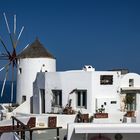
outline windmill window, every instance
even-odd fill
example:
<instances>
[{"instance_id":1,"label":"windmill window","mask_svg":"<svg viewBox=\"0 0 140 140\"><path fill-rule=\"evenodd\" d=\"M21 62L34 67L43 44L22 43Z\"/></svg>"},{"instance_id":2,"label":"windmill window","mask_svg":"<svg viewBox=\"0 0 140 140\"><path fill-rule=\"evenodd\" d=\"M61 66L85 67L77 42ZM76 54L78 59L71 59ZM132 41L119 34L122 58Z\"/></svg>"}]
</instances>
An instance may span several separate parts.
<instances>
[{"instance_id":1,"label":"windmill window","mask_svg":"<svg viewBox=\"0 0 140 140\"><path fill-rule=\"evenodd\" d=\"M24 94L22 97L22 102L25 102L26 100L26 96Z\"/></svg>"},{"instance_id":2,"label":"windmill window","mask_svg":"<svg viewBox=\"0 0 140 140\"><path fill-rule=\"evenodd\" d=\"M23 73L22 72L22 68L19 68L19 74Z\"/></svg>"}]
</instances>

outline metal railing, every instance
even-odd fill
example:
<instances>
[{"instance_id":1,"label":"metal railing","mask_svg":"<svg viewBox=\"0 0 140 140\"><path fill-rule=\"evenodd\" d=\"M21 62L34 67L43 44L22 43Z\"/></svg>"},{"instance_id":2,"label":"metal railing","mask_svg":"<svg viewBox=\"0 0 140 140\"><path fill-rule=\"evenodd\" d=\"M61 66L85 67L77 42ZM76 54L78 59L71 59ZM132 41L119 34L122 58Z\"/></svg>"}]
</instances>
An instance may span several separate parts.
<instances>
[{"instance_id":1,"label":"metal railing","mask_svg":"<svg viewBox=\"0 0 140 140\"><path fill-rule=\"evenodd\" d=\"M62 127L50 127L36 128L37 127L30 128L30 127L26 125L18 119L16 117L12 116L12 128L13 128L12 132L17 132L17 133L20 137L22 140L25 140L25 132L28 131L29 133L29 140L32 140L33 136L32 138L33 134L33 132L39 130L46 130L55 129L56 131L56 140L60 140L59 131ZM15 121L16 123L18 125L15 125Z\"/></svg>"}]
</instances>

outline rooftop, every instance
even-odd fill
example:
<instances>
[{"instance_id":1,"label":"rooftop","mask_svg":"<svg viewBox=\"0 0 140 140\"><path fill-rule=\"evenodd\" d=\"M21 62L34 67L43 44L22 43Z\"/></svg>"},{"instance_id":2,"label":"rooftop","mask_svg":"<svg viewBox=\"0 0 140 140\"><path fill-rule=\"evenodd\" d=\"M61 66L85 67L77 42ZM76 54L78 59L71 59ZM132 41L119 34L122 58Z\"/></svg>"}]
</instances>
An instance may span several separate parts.
<instances>
[{"instance_id":1,"label":"rooftop","mask_svg":"<svg viewBox=\"0 0 140 140\"><path fill-rule=\"evenodd\" d=\"M50 58L55 59L55 58L43 45L43 43L42 45L38 38L33 42L33 43L26 48L24 49L23 50L18 56L18 58Z\"/></svg>"}]
</instances>

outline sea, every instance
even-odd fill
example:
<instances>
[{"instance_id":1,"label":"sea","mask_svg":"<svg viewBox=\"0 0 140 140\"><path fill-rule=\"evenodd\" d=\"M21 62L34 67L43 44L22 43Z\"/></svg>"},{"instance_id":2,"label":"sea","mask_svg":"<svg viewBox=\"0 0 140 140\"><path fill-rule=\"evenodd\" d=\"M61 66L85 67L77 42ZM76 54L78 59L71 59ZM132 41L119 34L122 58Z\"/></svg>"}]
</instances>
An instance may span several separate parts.
<instances>
[{"instance_id":1,"label":"sea","mask_svg":"<svg viewBox=\"0 0 140 140\"><path fill-rule=\"evenodd\" d=\"M0 103L16 103L16 82L14 82L14 86L13 90L14 88L13 93L13 99L11 102L11 88L12 82L10 81L6 81L5 88L4 89L3 96L1 96L2 87L3 83L3 81L0 81Z\"/></svg>"}]
</instances>

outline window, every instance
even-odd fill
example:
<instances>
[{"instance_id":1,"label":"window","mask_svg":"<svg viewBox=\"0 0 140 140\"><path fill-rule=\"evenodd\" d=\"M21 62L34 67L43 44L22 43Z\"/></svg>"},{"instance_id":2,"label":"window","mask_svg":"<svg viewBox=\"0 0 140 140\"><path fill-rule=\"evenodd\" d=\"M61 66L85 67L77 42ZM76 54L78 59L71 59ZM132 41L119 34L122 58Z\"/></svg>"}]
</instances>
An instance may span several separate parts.
<instances>
[{"instance_id":1,"label":"window","mask_svg":"<svg viewBox=\"0 0 140 140\"><path fill-rule=\"evenodd\" d=\"M77 90L77 107L87 108L87 90Z\"/></svg>"},{"instance_id":2,"label":"window","mask_svg":"<svg viewBox=\"0 0 140 140\"><path fill-rule=\"evenodd\" d=\"M25 102L26 100L26 96L24 94L22 97L22 102Z\"/></svg>"},{"instance_id":3,"label":"window","mask_svg":"<svg viewBox=\"0 0 140 140\"><path fill-rule=\"evenodd\" d=\"M134 79L129 79L129 87L133 87L134 85Z\"/></svg>"},{"instance_id":4,"label":"window","mask_svg":"<svg viewBox=\"0 0 140 140\"><path fill-rule=\"evenodd\" d=\"M100 84L103 85L112 85L113 83L113 75L101 75L100 78Z\"/></svg>"},{"instance_id":5,"label":"window","mask_svg":"<svg viewBox=\"0 0 140 140\"><path fill-rule=\"evenodd\" d=\"M62 90L52 90L53 95L52 106L55 106L53 107L57 106L61 107L62 105Z\"/></svg>"},{"instance_id":6,"label":"window","mask_svg":"<svg viewBox=\"0 0 140 140\"><path fill-rule=\"evenodd\" d=\"M109 103L113 104L117 104L117 101L112 101Z\"/></svg>"},{"instance_id":7,"label":"window","mask_svg":"<svg viewBox=\"0 0 140 140\"><path fill-rule=\"evenodd\" d=\"M19 74L23 73L22 72L22 68L19 68Z\"/></svg>"}]
</instances>

